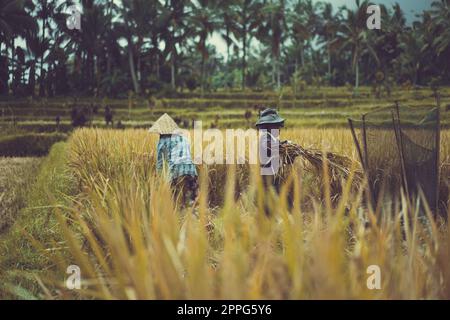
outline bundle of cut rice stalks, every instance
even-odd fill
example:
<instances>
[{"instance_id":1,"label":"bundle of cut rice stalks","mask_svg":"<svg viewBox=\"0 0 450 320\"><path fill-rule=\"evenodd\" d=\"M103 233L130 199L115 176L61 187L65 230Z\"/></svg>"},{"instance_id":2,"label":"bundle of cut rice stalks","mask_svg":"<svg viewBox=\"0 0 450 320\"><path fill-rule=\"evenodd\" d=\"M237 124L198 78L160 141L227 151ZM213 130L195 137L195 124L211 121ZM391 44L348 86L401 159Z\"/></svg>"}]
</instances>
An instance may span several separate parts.
<instances>
[{"instance_id":1,"label":"bundle of cut rice stalks","mask_svg":"<svg viewBox=\"0 0 450 320\"><path fill-rule=\"evenodd\" d=\"M356 188L361 185L363 178L362 172L358 164L346 156L331 152L326 152L326 158L321 150L312 149L307 149L297 144L288 141L280 143L279 147L281 166L276 178L283 182L290 173L294 163L298 163L301 169L310 172L315 175L320 183L325 182L322 178L324 171L324 160L327 161L331 190L334 197L338 196L341 191L342 183L349 178L351 171L354 170L352 182L352 187Z\"/></svg>"}]
</instances>

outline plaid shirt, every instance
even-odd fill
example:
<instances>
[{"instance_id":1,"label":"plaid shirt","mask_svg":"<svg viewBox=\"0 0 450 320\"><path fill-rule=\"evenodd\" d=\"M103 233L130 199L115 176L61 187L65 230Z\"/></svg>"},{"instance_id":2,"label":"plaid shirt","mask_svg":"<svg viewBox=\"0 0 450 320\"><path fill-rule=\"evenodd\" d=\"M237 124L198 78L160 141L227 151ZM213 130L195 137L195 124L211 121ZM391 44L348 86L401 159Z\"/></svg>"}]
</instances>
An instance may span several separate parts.
<instances>
[{"instance_id":1,"label":"plaid shirt","mask_svg":"<svg viewBox=\"0 0 450 320\"><path fill-rule=\"evenodd\" d=\"M192 161L190 151L190 147L186 137L179 135L173 135L160 138L157 147L157 170L161 171L165 162L168 165L170 181L185 175L197 176L196 168Z\"/></svg>"}]
</instances>

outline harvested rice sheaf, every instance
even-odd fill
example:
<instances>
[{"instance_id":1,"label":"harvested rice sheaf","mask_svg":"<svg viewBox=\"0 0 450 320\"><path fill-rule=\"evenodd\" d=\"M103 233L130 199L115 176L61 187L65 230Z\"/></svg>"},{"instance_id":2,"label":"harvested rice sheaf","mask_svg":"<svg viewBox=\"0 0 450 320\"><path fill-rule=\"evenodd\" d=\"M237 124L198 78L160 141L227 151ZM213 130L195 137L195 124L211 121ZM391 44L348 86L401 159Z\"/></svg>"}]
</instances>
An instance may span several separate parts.
<instances>
[{"instance_id":1,"label":"harvested rice sheaf","mask_svg":"<svg viewBox=\"0 0 450 320\"><path fill-rule=\"evenodd\" d=\"M278 173L278 179L284 181L289 175L294 164L299 164L301 169L310 172L319 178L322 178L325 166L328 167L328 174L331 187L333 193L337 194L340 190L343 182L349 178L353 169L354 172L352 183L353 187L359 187L363 179L362 171L359 168L359 164L355 164L354 161L347 157L333 152L325 152L315 149L307 149L299 145L286 140L285 142L280 143L279 149L281 161L281 167ZM327 163L325 165L324 161L325 159Z\"/></svg>"}]
</instances>

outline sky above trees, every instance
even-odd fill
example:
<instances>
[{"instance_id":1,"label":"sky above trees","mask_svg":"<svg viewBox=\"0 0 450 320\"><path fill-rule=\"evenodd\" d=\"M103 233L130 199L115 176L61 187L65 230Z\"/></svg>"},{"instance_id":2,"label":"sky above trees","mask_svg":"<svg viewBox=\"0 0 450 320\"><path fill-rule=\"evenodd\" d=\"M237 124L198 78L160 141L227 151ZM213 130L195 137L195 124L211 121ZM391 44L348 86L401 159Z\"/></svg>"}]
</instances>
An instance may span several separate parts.
<instances>
[{"instance_id":1,"label":"sky above trees","mask_svg":"<svg viewBox=\"0 0 450 320\"><path fill-rule=\"evenodd\" d=\"M399 3L408 19L409 20L413 19L415 13L419 13L426 9L430 8L432 0L374 0L370 2L377 4L383 4L387 6L391 6L395 4L395 3ZM340 6L345 5L350 8L355 8L355 0L325 0L321 2L327 2L332 3L334 8L338 8ZM319 0L313 0L313 2L319 2Z\"/></svg>"}]
</instances>

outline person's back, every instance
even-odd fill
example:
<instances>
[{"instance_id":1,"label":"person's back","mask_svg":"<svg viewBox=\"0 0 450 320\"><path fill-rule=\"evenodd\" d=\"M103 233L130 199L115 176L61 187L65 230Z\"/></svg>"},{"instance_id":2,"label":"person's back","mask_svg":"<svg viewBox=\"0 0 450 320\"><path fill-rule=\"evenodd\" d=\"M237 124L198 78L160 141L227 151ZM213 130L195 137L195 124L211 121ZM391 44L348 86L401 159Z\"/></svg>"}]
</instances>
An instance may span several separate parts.
<instances>
[{"instance_id":1,"label":"person's back","mask_svg":"<svg viewBox=\"0 0 450 320\"><path fill-rule=\"evenodd\" d=\"M105 109L104 116L106 124L107 125L113 125L113 114L111 108L108 106L106 106Z\"/></svg>"},{"instance_id":2,"label":"person's back","mask_svg":"<svg viewBox=\"0 0 450 320\"><path fill-rule=\"evenodd\" d=\"M196 167L192 161L189 142L185 136L179 134L179 128L170 116L164 113L153 125L148 131L154 133L159 133L160 137L157 147L157 159L156 168L158 172L162 172L167 167L167 176L169 179L176 198L181 197L182 204L186 204L186 200L195 201L198 189L198 177Z\"/></svg>"},{"instance_id":3,"label":"person's back","mask_svg":"<svg viewBox=\"0 0 450 320\"><path fill-rule=\"evenodd\" d=\"M157 170L161 171L165 162L167 163L169 172L168 173L171 181L183 175L188 175L197 176L196 168L192 161L189 144L185 136L173 134L173 135L162 134L158 143L157 150Z\"/></svg>"}]
</instances>

